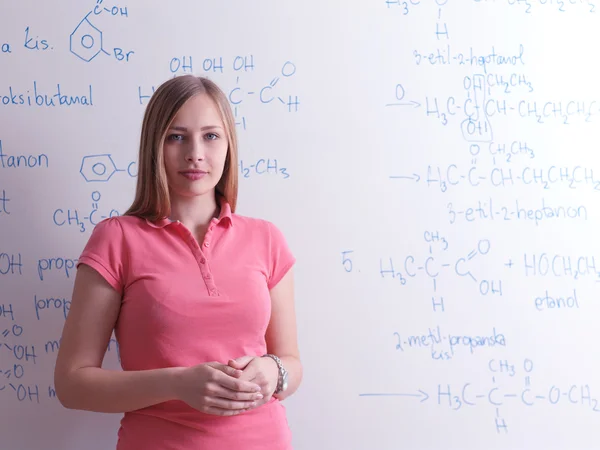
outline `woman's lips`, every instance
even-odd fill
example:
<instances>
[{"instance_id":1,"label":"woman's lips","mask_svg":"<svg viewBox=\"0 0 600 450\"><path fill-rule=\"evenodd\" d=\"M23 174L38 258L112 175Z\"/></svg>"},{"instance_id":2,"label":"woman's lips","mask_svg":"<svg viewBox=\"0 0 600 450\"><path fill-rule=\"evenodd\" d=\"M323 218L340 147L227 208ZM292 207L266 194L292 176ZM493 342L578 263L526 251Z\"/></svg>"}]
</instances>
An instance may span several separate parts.
<instances>
[{"instance_id":1,"label":"woman's lips","mask_svg":"<svg viewBox=\"0 0 600 450\"><path fill-rule=\"evenodd\" d=\"M207 173L207 172L200 170L186 170L178 172L185 177L190 180L198 180L204 177Z\"/></svg>"}]
</instances>

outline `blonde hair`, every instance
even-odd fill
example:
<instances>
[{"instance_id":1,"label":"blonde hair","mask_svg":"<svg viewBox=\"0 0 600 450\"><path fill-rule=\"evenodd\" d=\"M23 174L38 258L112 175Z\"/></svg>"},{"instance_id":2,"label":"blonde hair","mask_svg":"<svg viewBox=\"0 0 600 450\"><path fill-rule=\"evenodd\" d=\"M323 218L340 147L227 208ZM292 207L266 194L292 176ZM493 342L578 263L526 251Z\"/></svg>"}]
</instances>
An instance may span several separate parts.
<instances>
[{"instance_id":1,"label":"blonde hair","mask_svg":"<svg viewBox=\"0 0 600 450\"><path fill-rule=\"evenodd\" d=\"M215 189L217 197L222 197L231 206L231 211L235 212L238 190L238 147L234 117L226 95L214 82L206 78L192 75L181 75L168 80L159 86L152 96L145 111L142 125L138 161L138 173L135 197L131 205L124 215L133 215L154 221L169 217L171 210L169 191L164 163L163 146L167 131L178 111L188 99L197 94L207 94L215 103L221 115L228 141L228 147L223 174Z\"/></svg>"}]
</instances>

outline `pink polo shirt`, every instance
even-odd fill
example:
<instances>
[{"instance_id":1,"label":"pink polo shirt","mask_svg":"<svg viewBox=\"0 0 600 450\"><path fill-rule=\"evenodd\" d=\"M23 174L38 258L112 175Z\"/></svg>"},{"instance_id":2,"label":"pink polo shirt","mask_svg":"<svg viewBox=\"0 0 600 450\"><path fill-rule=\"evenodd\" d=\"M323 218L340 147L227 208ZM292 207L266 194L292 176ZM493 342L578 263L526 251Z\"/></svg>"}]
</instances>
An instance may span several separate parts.
<instances>
[{"instance_id":1,"label":"pink polo shirt","mask_svg":"<svg viewBox=\"0 0 600 450\"><path fill-rule=\"evenodd\" d=\"M186 227L179 223L165 219L157 223L131 216L113 217L102 221L96 225L78 262L93 267L123 296L120 313L115 330L123 370L138 370L195 365L212 361L226 363L230 359L245 355L262 355L266 353L265 332L269 322L271 309L270 289L275 286L295 262L282 233L269 221L232 214L228 204L223 202L220 217L212 220L201 246ZM118 434L117 450L291 450L291 436L284 407L274 396L268 403L237 416L225 417L202 413L179 401L171 401L124 414Z\"/></svg>"}]
</instances>

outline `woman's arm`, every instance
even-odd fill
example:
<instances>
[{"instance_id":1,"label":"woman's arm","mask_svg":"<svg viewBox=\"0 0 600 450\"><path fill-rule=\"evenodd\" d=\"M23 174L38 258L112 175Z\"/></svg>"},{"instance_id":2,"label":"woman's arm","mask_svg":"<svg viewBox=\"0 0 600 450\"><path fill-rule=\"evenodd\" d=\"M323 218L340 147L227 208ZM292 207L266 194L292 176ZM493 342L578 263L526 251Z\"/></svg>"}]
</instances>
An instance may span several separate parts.
<instances>
[{"instance_id":1,"label":"woman's arm","mask_svg":"<svg viewBox=\"0 0 600 450\"><path fill-rule=\"evenodd\" d=\"M179 369L161 369L145 371L128 372L102 369L101 365L120 310L121 296L94 269L82 263L77 270L71 303L71 307L64 326L55 368L54 378L57 397L63 406L68 408L112 413L129 411L145 407L174 398L173 379Z\"/></svg>"},{"instance_id":2,"label":"woman's arm","mask_svg":"<svg viewBox=\"0 0 600 450\"><path fill-rule=\"evenodd\" d=\"M282 279L270 291L272 307L271 318L266 334L267 351L279 357L288 372L288 386L285 392L273 395L280 400L287 398L297 390L302 380L303 372L298 346L294 293L294 276L293 269L290 269Z\"/></svg>"}]
</instances>

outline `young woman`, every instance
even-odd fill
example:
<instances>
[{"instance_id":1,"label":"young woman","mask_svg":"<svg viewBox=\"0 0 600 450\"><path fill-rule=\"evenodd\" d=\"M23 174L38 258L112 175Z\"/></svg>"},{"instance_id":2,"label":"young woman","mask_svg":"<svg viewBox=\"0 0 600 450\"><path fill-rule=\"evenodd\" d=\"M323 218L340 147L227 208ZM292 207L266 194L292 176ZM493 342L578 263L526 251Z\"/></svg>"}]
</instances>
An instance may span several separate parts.
<instances>
[{"instance_id":1,"label":"young woman","mask_svg":"<svg viewBox=\"0 0 600 450\"><path fill-rule=\"evenodd\" d=\"M292 265L296 262L281 232L270 221L235 214L238 183L237 142L233 115L225 94L209 79L187 75L169 79L156 90L146 109L142 126L135 201L124 215L103 220L94 229L78 261L70 312L65 323L55 369L55 387L59 400L66 408L111 413L124 413L118 433L117 450L291 450L291 434L282 400L295 392L301 382L302 370L297 343ZM113 328L118 341L122 370L112 371L101 366Z\"/></svg>"}]
</instances>

